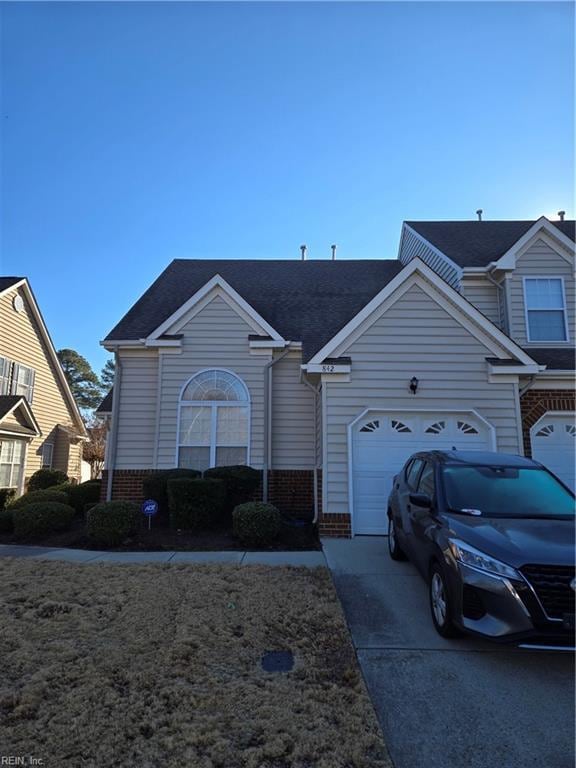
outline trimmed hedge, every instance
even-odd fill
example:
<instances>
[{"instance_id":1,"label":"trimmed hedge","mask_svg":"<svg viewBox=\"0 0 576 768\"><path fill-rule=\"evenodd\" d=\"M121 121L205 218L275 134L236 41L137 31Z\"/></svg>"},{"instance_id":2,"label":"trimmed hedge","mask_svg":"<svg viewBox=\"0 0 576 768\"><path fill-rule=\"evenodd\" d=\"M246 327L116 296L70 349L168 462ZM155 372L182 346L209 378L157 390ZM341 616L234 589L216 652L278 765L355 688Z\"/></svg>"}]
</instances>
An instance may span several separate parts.
<instances>
[{"instance_id":1,"label":"trimmed hedge","mask_svg":"<svg viewBox=\"0 0 576 768\"><path fill-rule=\"evenodd\" d=\"M72 485L66 490L71 506L73 506L77 514L83 513L87 504L95 504L100 501L101 481L97 480L92 480L76 485Z\"/></svg>"},{"instance_id":2,"label":"trimmed hedge","mask_svg":"<svg viewBox=\"0 0 576 768\"><path fill-rule=\"evenodd\" d=\"M12 501L15 495L15 488L4 488L0 490L0 511L3 511Z\"/></svg>"},{"instance_id":3,"label":"trimmed hedge","mask_svg":"<svg viewBox=\"0 0 576 768\"><path fill-rule=\"evenodd\" d=\"M172 527L184 529L198 529L212 526L221 522L225 501L226 486L221 480L211 479L191 479L182 478L168 480L168 491L170 515L170 523Z\"/></svg>"},{"instance_id":4,"label":"trimmed hedge","mask_svg":"<svg viewBox=\"0 0 576 768\"><path fill-rule=\"evenodd\" d=\"M237 506L252 501L252 496L258 488L261 482L262 475L261 471L256 470L251 467L244 465L233 465L229 466L217 467L209 469L204 472L204 478L224 480L226 487L225 513L230 523L233 510Z\"/></svg>"},{"instance_id":5,"label":"trimmed hedge","mask_svg":"<svg viewBox=\"0 0 576 768\"><path fill-rule=\"evenodd\" d=\"M67 529L74 516L74 509L68 505L56 502L41 502L24 506L12 511L12 517L15 536L21 537L36 536Z\"/></svg>"},{"instance_id":6,"label":"trimmed hedge","mask_svg":"<svg viewBox=\"0 0 576 768\"><path fill-rule=\"evenodd\" d=\"M282 518L277 508L270 504L259 502L250 502L237 506L233 511L233 535L246 545L261 545L272 541L279 536L282 526Z\"/></svg>"},{"instance_id":7,"label":"trimmed hedge","mask_svg":"<svg viewBox=\"0 0 576 768\"><path fill-rule=\"evenodd\" d=\"M68 496L66 492L51 489L47 489L29 492L16 499L10 506L9 509L12 510L19 509L30 504L54 502L68 505Z\"/></svg>"},{"instance_id":8,"label":"trimmed hedge","mask_svg":"<svg viewBox=\"0 0 576 768\"><path fill-rule=\"evenodd\" d=\"M30 477L27 490L30 491L35 491L44 489L67 482L69 478L63 471L50 469L45 468L37 471Z\"/></svg>"},{"instance_id":9,"label":"trimmed hedge","mask_svg":"<svg viewBox=\"0 0 576 768\"><path fill-rule=\"evenodd\" d=\"M170 480L181 478L192 479L201 477L201 473L197 470L181 468L160 471L156 473L148 475L144 478L142 486L145 500L152 499L158 503L158 512L155 519L167 521L169 517L169 502L167 485Z\"/></svg>"},{"instance_id":10,"label":"trimmed hedge","mask_svg":"<svg viewBox=\"0 0 576 768\"><path fill-rule=\"evenodd\" d=\"M136 532L138 526L139 512L139 505L133 502L119 501L111 501L98 503L87 511L87 524L86 528L88 537L98 545L109 547L118 546L128 537Z\"/></svg>"},{"instance_id":11,"label":"trimmed hedge","mask_svg":"<svg viewBox=\"0 0 576 768\"><path fill-rule=\"evenodd\" d=\"M11 533L13 530L13 521L12 512L7 509L3 510L0 510L0 533Z\"/></svg>"}]
</instances>

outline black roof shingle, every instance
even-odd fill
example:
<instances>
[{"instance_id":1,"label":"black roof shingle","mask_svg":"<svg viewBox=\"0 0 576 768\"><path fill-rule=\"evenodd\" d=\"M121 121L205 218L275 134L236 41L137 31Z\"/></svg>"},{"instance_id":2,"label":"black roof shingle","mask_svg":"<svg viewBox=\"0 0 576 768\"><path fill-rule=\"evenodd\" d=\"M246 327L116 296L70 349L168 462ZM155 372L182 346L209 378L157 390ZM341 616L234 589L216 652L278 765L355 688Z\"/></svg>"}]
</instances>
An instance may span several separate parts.
<instances>
[{"instance_id":1,"label":"black roof shingle","mask_svg":"<svg viewBox=\"0 0 576 768\"><path fill-rule=\"evenodd\" d=\"M133 340L148 336L213 277L218 274L278 332L289 341L302 341L304 362L308 360L345 325L388 283L402 270L402 264L397 260L303 261L297 260L178 260L171 263L107 336L106 340Z\"/></svg>"},{"instance_id":2,"label":"black roof shingle","mask_svg":"<svg viewBox=\"0 0 576 768\"><path fill-rule=\"evenodd\" d=\"M0 292L8 289L25 278L22 277L8 276L2 276L0 279Z\"/></svg>"},{"instance_id":3,"label":"black roof shingle","mask_svg":"<svg viewBox=\"0 0 576 768\"><path fill-rule=\"evenodd\" d=\"M112 409L113 395L113 386L106 395L96 410L96 413L111 413Z\"/></svg>"},{"instance_id":4,"label":"black roof shingle","mask_svg":"<svg viewBox=\"0 0 576 768\"><path fill-rule=\"evenodd\" d=\"M500 258L534 225L535 221L406 221L405 223L457 264L462 267L483 267ZM574 242L575 239L575 220L549 222Z\"/></svg>"},{"instance_id":5,"label":"black roof shingle","mask_svg":"<svg viewBox=\"0 0 576 768\"><path fill-rule=\"evenodd\" d=\"M562 348L525 348L525 352L531 356L539 365L546 365L548 370L560 370L571 371L576 369L576 352L575 348L566 347Z\"/></svg>"}]
</instances>

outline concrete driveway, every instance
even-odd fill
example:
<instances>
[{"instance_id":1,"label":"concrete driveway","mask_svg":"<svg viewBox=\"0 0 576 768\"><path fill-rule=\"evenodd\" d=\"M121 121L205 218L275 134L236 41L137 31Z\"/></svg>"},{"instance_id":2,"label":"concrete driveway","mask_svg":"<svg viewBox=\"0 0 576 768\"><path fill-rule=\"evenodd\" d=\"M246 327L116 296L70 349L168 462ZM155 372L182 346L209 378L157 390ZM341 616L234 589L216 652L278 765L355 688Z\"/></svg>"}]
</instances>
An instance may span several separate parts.
<instances>
[{"instance_id":1,"label":"concrete driveway","mask_svg":"<svg viewBox=\"0 0 576 768\"><path fill-rule=\"evenodd\" d=\"M550 768L574 768L574 666L571 654L519 651L469 639L445 640L437 635L430 620L426 585L412 564L390 560L385 537L358 537L352 540L324 539L324 551L346 615L356 650L395 768Z\"/></svg>"}]
</instances>

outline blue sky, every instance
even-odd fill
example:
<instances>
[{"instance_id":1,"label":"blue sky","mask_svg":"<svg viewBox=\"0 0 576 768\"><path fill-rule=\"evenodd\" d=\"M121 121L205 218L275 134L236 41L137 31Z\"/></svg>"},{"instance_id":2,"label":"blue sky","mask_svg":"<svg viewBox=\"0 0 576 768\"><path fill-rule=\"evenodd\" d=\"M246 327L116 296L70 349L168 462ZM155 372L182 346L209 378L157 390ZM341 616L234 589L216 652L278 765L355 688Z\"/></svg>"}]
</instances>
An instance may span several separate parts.
<instances>
[{"instance_id":1,"label":"blue sky","mask_svg":"<svg viewBox=\"0 0 576 768\"><path fill-rule=\"evenodd\" d=\"M9 3L2 6L2 274L28 275L57 347L75 347L99 370L108 355L97 344L172 258L299 258L299 244L308 243L310 258L329 258L331 242L339 243L339 258L395 258L403 219L467 219L481 206L487 218L530 218L564 209L573 217L574 115L574 12L570 3L425 3Z\"/></svg>"}]
</instances>

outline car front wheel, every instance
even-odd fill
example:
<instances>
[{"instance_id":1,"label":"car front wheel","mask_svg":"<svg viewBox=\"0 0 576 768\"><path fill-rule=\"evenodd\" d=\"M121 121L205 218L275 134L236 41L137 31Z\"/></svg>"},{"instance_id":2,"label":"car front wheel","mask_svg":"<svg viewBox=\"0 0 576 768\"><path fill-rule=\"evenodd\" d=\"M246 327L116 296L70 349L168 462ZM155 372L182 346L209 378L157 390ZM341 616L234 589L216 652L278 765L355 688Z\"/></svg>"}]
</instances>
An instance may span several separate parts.
<instances>
[{"instance_id":1,"label":"car front wheel","mask_svg":"<svg viewBox=\"0 0 576 768\"><path fill-rule=\"evenodd\" d=\"M398 543L395 524L392 516L390 516L388 526L388 546L391 559L398 561L405 560L406 556L404 552Z\"/></svg>"},{"instance_id":2,"label":"car front wheel","mask_svg":"<svg viewBox=\"0 0 576 768\"><path fill-rule=\"evenodd\" d=\"M433 564L430 575L429 588L429 594L431 611L433 622L437 632L443 637L447 638L457 636L459 633L454 624L452 603L447 586L444 574L438 564Z\"/></svg>"}]
</instances>

